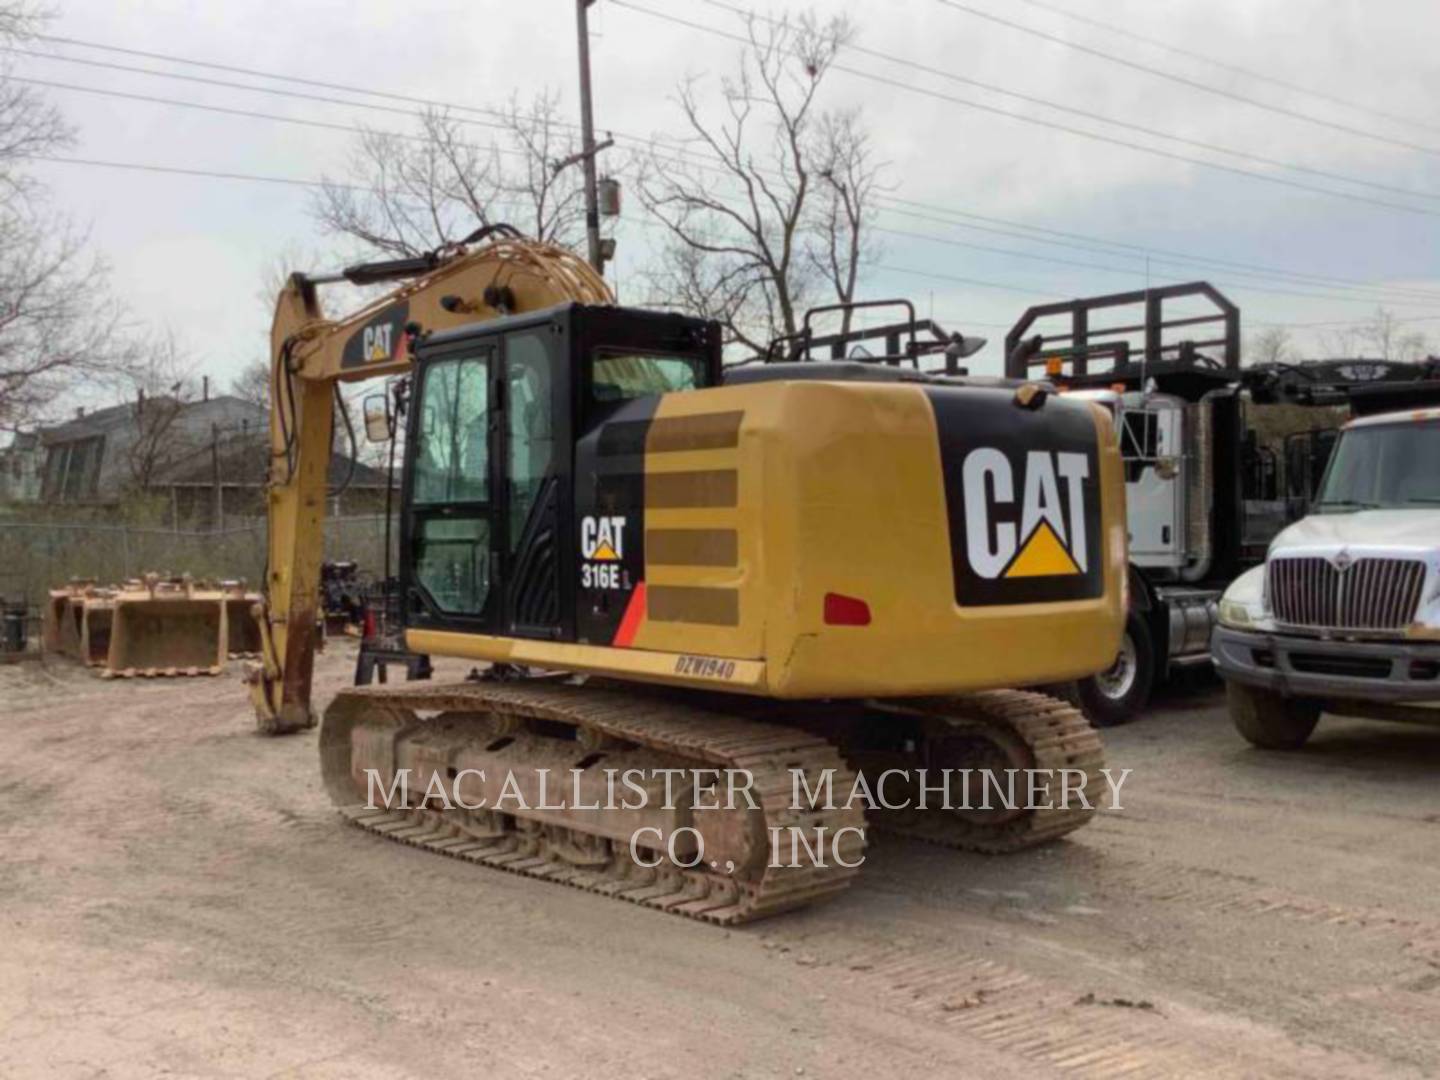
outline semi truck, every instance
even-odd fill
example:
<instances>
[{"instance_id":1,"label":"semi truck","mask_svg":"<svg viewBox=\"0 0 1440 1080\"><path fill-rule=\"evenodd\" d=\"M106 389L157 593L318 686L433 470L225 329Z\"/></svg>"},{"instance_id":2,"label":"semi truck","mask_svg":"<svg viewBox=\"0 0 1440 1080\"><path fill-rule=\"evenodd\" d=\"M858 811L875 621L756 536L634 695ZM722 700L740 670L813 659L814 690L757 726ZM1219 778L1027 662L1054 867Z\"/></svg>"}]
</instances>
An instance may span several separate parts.
<instances>
[{"instance_id":1,"label":"semi truck","mask_svg":"<svg viewBox=\"0 0 1440 1080\"><path fill-rule=\"evenodd\" d=\"M1370 390L1407 392L1413 386L1440 380L1438 365L1355 359L1242 365L1240 309L1219 290L1204 281L1046 304L1030 308L1006 336L1006 375L1015 379L1043 374L1067 393L1102 405L1114 415L1125 472L1129 558L1128 622L1113 666L1067 689L1098 727L1125 722L1141 712L1156 686L1183 668L1209 666L1211 636L1222 595L1232 581L1261 564L1276 534L1306 515L1355 394Z\"/></svg>"}]
</instances>

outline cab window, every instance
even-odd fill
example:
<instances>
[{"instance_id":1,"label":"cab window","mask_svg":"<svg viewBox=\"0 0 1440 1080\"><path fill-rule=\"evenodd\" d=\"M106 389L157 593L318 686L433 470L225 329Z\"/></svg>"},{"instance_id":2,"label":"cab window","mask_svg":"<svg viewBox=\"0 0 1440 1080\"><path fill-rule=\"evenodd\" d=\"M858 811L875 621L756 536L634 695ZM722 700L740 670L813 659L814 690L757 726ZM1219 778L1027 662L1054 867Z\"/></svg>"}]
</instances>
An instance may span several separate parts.
<instances>
[{"instance_id":1,"label":"cab window","mask_svg":"<svg viewBox=\"0 0 1440 1080\"><path fill-rule=\"evenodd\" d=\"M420 406L418 444L416 448L413 499L416 504L486 502L489 492L489 356L436 361L426 374Z\"/></svg>"},{"instance_id":2,"label":"cab window","mask_svg":"<svg viewBox=\"0 0 1440 1080\"><path fill-rule=\"evenodd\" d=\"M644 396L691 390L704 386L705 364L700 356L672 355L619 350L601 350L596 353L592 364L591 383L591 397L597 404L621 402Z\"/></svg>"}]
</instances>

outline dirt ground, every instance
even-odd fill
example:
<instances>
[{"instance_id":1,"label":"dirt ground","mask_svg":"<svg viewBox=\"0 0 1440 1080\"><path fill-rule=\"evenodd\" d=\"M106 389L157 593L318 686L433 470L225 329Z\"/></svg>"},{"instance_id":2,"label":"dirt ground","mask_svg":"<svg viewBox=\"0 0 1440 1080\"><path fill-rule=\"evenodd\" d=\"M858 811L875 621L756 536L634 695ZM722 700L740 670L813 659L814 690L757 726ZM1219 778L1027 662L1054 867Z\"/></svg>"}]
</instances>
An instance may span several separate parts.
<instances>
[{"instance_id":1,"label":"dirt ground","mask_svg":"<svg viewBox=\"0 0 1440 1080\"><path fill-rule=\"evenodd\" d=\"M1440 732L1327 719L1307 752L1285 756L1249 750L1230 729L1215 684L1201 680L1134 725L1106 734L1112 766L1132 769L1122 806L1058 845L1013 858L970 857L910 842L876 840L858 885L832 904L731 932L407 848L342 825L318 783L314 733L279 740L254 736L239 678L107 683L62 663L0 667L0 1077L651 1077L1436 1076L1440 1064ZM342 647L321 659L319 698L343 685L354 655Z\"/></svg>"}]
</instances>

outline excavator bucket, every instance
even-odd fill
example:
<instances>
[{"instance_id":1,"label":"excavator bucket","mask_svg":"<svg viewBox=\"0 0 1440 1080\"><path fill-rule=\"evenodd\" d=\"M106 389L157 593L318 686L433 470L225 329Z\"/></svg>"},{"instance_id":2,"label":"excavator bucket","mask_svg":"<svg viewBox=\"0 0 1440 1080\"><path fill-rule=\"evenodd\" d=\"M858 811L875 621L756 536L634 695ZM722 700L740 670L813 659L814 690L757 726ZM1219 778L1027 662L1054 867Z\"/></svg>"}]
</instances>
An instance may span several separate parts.
<instances>
[{"instance_id":1,"label":"excavator bucket","mask_svg":"<svg viewBox=\"0 0 1440 1080\"><path fill-rule=\"evenodd\" d=\"M44 652L79 658L80 655L83 594L82 587L74 584L49 591L42 624L42 643Z\"/></svg>"},{"instance_id":2,"label":"excavator bucket","mask_svg":"<svg viewBox=\"0 0 1440 1080\"><path fill-rule=\"evenodd\" d=\"M79 614L78 656L87 666L100 667L107 665L109 657L114 604L113 592L90 594L77 601L75 607Z\"/></svg>"},{"instance_id":3,"label":"excavator bucket","mask_svg":"<svg viewBox=\"0 0 1440 1080\"><path fill-rule=\"evenodd\" d=\"M258 594L246 593L242 585L234 586L226 583L224 604L226 636L225 651L229 659L243 659L258 658L262 650L260 626L254 613L254 608L260 601Z\"/></svg>"},{"instance_id":4,"label":"excavator bucket","mask_svg":"<svg viewBox=\"0 0 1440 1080\"><path fill-rule=\"evenodd\" d=\"M148 677L220 674L226 661L226 594L219 590L198 590L189 582L151 581L142 589L121 591L114 596L108 658L102 677Z\"/></svg>"}]
</instances>

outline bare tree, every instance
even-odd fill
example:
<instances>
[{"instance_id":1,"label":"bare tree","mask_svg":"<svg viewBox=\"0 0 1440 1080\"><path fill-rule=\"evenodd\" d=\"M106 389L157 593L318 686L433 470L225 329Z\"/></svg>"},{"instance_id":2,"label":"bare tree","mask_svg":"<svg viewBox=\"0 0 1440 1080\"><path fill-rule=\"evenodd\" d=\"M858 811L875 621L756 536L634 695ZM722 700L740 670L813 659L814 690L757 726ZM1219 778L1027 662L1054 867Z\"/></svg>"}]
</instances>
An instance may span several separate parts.
<instances>
[{"instance_id":1,"label":"bare tree","mask_svg":"<svg viewBox=\"0 0 1440 1080\"><path fill-rule=\"evenodd\" d=\"M74 135L55 107L41 96L35 87L11 80L12 63L8 58L0 62L0 201L8 212L16 210L12 200L35 192L35 187L21 165L30 155L47 153L70 142ZM26 0L3 0L0 4L0 45L9 47L26 43L42 31L50 15L45 9Z\"/></svg>"},{"instance_id":2,"label":"bare tree","mask_svg":"<svg viewBox=\"0 0 1440 1080\"><path fill-rule=\"evenodd\" d=\"M881 188L879 166L874 162L867 132L861 127L858 109L822 114L816 127L812 149L820 184L819 205L809 224L805 256L833 289L837 302L853 302L861 267L877 260L880 248L871 231L876 211L875 199ZM840 331L850 330L852 311L843 312Z\"/></svg>"},{"instance_id":3,"label":"bare tree","mask_svg":"<svg viewBox=\"0 0 1440 1080\"><path fill-rule=\"evenodd\" d=\"M729 339L759 351L776 335L795 333L802 309L818 290L829 288L841 299L852 299L861 266L873 253L865 231L872 218L878 171L857 113L824 113L816 108L817 93L838 52L854 35L853 24L844 16L823 22L808 14L775 18L751 16L737 74L720 79L718 108L711 110L702 103L701 81L693 77L680 86L676 99L688 130L686 142L698 152L678 157L672 144L654 144L641 162L639 200L664 228L668 238L657 265L647 274L654 297L723 322Z\"/></svg>"},{"instance_id":4,"label":"bare tree","mask_svg":"<svg viewBox=\"0 0 1440 1080\"><path fill-rule=\"evenodd\" d=\"M1246 346L1245 352L1247 361L1252 364L1272 364L1293 362L1296 358L1296 352L1289 331L1280 325L1266 328L1252 336Z\"/></svg>"},{"instance_id":5,"label":"bare tree","mask_svg":"<svg viewBox=\"0 0 1440 1080\"><path fill-rule=\"evenodd\" d=\"M48 207L44 190L24 170L28 159L66 145L73 136L56 109L30 86L11 80L9 62L0 62L0 427L13 430L33 421L53 405L56 397L79 382L123 370L130 354L116 337L121 311L107 291L105 267L87 251L87 237ZM12 46L30 41L42 30L49 13L26 0L0 0L0 46Z\"/></svg>"},{"instance_id":6,"label":"bare tree","mask_svg":"<svg viewBox=\"0 0 1440 1080\"><path fill-rule=\"evenodd\" d=\"M178 347L172 335L166 334L146 343L132 371L132 396L135 421L135 439L124 449L132 486L142 491L196 450L179 423L180 415L194 397L194 367Z\"/></svg>"},{"instance_id":7,"label":"bare tree","mask_svg":"<svg viewBox=\"0 0 1440 1080\"><path fill-rule=\"evenodd\" d=\"M32 219L0 209L0 427L15 429L44 413L58 396L83 379L105 378L126 367L132 354L117 338L122 316L118 305L107 295L105 266L86 252L85 238L54 219Z\"/></svg>"},{"instance_id":8,"label":"bare tree","mask_svg":"<svg viewBox=\"0 0 1440 1080\"><path fill-rule=\"evenodd\" d=\"M1327 358L1335 359L1344 358L1356 358L1362 351L1361 336L1356 326L1343 326L1325 332L1321 337L1321 347Z\"/></svg>"},{"instance_id":9,"label":"bare tree","mask_svg":"<svg viewBox=\"0 0 1440 1080\"><path fill-rule=\"evenodd\" d=\"M261 359L250 362L229 383L229 393L260 409L268 411L271 397L272 369L269 361Z\"/></svg>"},{"instance_id":10,"label":"bare tree","mask_svg":"<svg viewBox=\"0 0 1440 1080\"><path fill-rule=\"evenodd\" d=\"M464 239L478 227L504 221L541 240L564 244L575 242L584 226L583 190L578 169L556 169L556 163L574 153L579 137L560 118L558 95L546 92L524 107L514 97L493 121L480 122L430 108L419 115L416 133L370 130L359 136L343 179L327 178L311 209L325 232L357 241L367 250L402 257L418 255ZM488 142L474 142L476 126L499 130Z\"/></svg>"},{"instance_id":11,"label":"bare tree","mask_svg":"<svg viewBox=\"0 0 1440 1080\"><path fill-rule=\"evenodd\" d=\"M1416 331L1405 331L1403 322L1390 311L1378 306L1372 319L1357 330L1357 337L1381 359L1400 361L1413 361L1424 357L1428 349L1428 340L1423 333Z\"/></svg>"}]
</instances>

